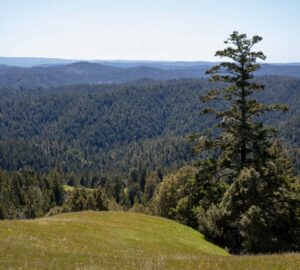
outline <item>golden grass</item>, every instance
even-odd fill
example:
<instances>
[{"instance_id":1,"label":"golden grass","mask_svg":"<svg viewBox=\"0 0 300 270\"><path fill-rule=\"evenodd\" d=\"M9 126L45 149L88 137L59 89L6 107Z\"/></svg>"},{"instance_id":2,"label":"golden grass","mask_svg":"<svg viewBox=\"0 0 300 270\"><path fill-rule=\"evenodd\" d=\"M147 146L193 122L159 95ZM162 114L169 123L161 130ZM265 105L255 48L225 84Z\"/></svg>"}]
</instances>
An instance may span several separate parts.
<instances>
[{"instance_id":1,"label":"golden grass","mask_svg":"<svg viewBox=\"0 0 300 270\"><path fill-rule=\"evenodd\" d=\"M226 251L206 241L202 234L190 228L163 218L132 213L118 212L90 212L85 212L64 214L52 217L25 221L0 221L0 269L143 269L187 269L216 270L220 269L229 270L245 269L249 270L270 269L279 270L283 269L288 270L300 269L300 254L273 255L267 256L228 256Z\"/></svg>"},{"instance_id":2,"label":"golden grass","mask_svg":"<svg viewBox=\"0 0 300 270\"><path fill-rule=\"evenodd\" d=\"M65 191L68 191L66 192L70 191L70 192L74 190L74 187L69 185L64 185L63 187Z\"/></svg>"},{"instance_id":3,"label":"golden grass","mask_svg":"<svg viewBox=\"0 0 300 270\"><path fill-rule=\"evenodd\" d=\"M63 185L63 189L67 192L71 192L74 191L75 187L68 185ZM93 189L92 188L80 187L81 188L82 188L88 191L92 191Z\"/></svg>"}]
</instances>

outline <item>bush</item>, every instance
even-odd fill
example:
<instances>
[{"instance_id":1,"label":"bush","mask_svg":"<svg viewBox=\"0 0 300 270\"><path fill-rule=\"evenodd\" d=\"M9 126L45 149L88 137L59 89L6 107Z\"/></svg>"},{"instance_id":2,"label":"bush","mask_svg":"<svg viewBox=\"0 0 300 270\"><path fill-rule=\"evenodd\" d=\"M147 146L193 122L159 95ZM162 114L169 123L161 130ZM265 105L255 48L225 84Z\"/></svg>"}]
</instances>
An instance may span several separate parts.
<instances>
[{"instance_id":1,"label":"bush","mask_svg":"<svg viewBox=\"0 0 300 270\"><path fill-rule=\"evenodd\" d=\"M174 174L170 174L165 177L164 178L161 184L157 187L150 207L153 213L167 218L174 219L180 222L194 227L197 226L197 223L194 206L192 202L192 194L194 194L195 182L196 169L190 166L187 166L180 169Z\"/></svg>"}]
</instances>

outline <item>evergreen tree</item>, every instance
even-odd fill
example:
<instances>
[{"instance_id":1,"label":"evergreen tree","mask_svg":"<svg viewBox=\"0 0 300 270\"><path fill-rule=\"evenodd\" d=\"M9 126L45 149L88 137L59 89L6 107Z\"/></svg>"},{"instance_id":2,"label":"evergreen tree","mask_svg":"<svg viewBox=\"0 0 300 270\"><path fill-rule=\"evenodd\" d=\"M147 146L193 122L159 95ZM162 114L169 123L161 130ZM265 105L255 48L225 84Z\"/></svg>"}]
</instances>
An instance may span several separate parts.
<instances>
[{"instance_id":1,"label":"evergreen tree","mask_svg":"<svg viewBox=\"0 0 300 270\"><path fill-rule=\"evenodd\" d=\"M130 170L129 176L131 181L135 183L138 181L138 170L135 168L134 168Z\"/></svg>"},{"instance_id":2,"label":"evergreen tree","mask_svg":"<svg viewBox=\"0 0 300 270\"><path fill-rule=\"evenodd\" d=\"M119 204L124 207L125 210L129 209L131 205L131 203L129 199L128 192L123 189L122 190L120 194L120 199Z\"/></svg>"},{"instance_id":3,"label":"evergreen tree","mask_svg":"<svg viewBox=\"0 0 300 270\"><path fill-rule=\"evenodd\" d=\"M160 182L160 178L158 177L157 172L153 171L154 172L151 172L147 175L145 184L145 188L144 192L148 199L149 201L152 198L154 193L155 189Z\"/></svg>"},{"instance_id":4,"label":"evergreen tree","mask_svg":"<svg viewBox=\"0 0 300 270\"><path fill-rule=\"evenodd\" d=\"M219 120L215 130L207 130L205 134L200 136L195 151L204 154L209 157L200 162L200 166L209 168L214 175L220 178L226 176L227 181L232 182L233 177L238 175L241 170L246 167L252 166L257 169L261 168L270 157L267 150L271 145L271 139L274 135L274 129L265 127L258 117L266 112L279 109L283 110L287 110L287 106L278 104L270 105L259 103L252 95L263 90L264 86L254 80L254 72L261 68L257 61L267 59L261 50L258 52L252 51L253 46L263 39L258 36L254 36L248 40L246 34L239 34L236 30L224 44L232 45L225 49L216 52L216 56L225 57L229 58L231 62L223 62L210 69L207 73L211 75L211 81L215 83L217 89L212 89L205 95L201 97L201 101L205 103L211 102L212 106L208 107L203 110L204 114L213 114ZM223 110L217 109L213 105L224 102L224 106L217 106Z\"/></svg>"},{"instance_id":5,"label":"evergreen tree","mask_svg":"<svg viewBox=\"0 0 300 270\"><path fill-rule=\"evenodd\" d=\"M25 202L24 213L26 218L35 218L42 215L41 204L42 199L40 190L36 188L30 187L27 192L25 198Z\"/></svg>"},{"instance_id":6,"label":"evergreen tree","mask_svg":"<svg viewBox=\"0 0 300 270\"><path fill-rule=\"evenodd\" d=\"M93 193L95 204L96 210L100 211L107 210L108 210L108 200L107 196L105 192L102 188L98 188L94 190Z\"/></svg>"},{"instance_id":7,"label":"evergreen tree","mask_svg":"<svg viewBox=\"0 0 300 270\"><path fill-rule=\"evenodd\" d=\"M99 183L99 179L95 174L92 178L91 184L91 188L96 188Z\"/></svg>"},{"instance_id":8,"label":"evergreen tree","mask_svg":"<svg viewBox=\"0 0 300 270\"><path fill-rule=\"evenodd\" d=\"M89 193L87 197L86 205L86 209L89 210L97 210L96 203L95 199L92 193Z\"/></svg>"},{"instance_id":9,"label":"evergreen tree","mask_svg":"<svg viewBox=\"0 0 300 270\"><path fill-rule=\"evenodd\" d=\"M68 204L69 204L71 211L77 212L75 211L81 211L86 210L86 205L87 197L86 190L83 188L75 188L70 196Z\"/></svg>"},{"instance_id":10,"label":"evergreen tree","mask_svg":"<svg viewBox=\"0 0 300 270\"><path fill-rule=\"evenodd\" d=\"M7 218L6 217L6 215L5 215L3 207L1 201L0 202L0 220Z\"/></svg>"},{"instance_id":11,"label":"evergreen tree","mask_svg":"<svg viewBox=\"0 0 300 270\"><path fill-rule=\"evenodd\" d=\"M53 187L52 188L55 201L55 204L58 205L62 205L64 201L64 197L65 193L63 187L62 182L60 179L60 174L58 170L54 170L53 173L50 174L50 176L52 183Z\"/></svg>"},{"instance_id":12,"label":"evergreen tree","mask_svg":"<svg viewBox=\"0 0 300 270\"><path fill-rule=\"evenodd\" d=\"M142 192L144 192L146 180L147 172L146 168L142 168L140 176L140 181L139 179L140 184L140 188Z\"/></svg>"},{"instance_id":13,"label":"evergreen tree","mask_svg":"<svg viewBox=\"0 0 300 270\"><path fill-rule=\"evenodd\" d=\"M201 97L202 102L211 102L212 106L204 109L202 113L213 113L219 121L215 129L209 130L203 135L198 138L198 143L195 150L203 155L203 159L199 162L200 170L197 178L199 189L200 206L198 215L200 228L211 238L221 245L226 246L233 252L271 252L287 250L296 250L300 248L295 239L299 228L299 215L296 211L299 200L295 195L299 192L294 189L297 180L292 175L289 163L280 144L275 139L276 130L264 126L259 117L267 111L280 110L288 110L285 105L268 105L258 102L252 95L265 88L262 84L257 83L254 79L254 72L258 70L260 66L257 62L266 58L262 52L256 52L252 51L253 46L262 40L258 35L248 39L246 35L234 31L225 43L231 45L222 51L217 51L216 55L229 58L231 62L222 62L208 71L217 88L209 91L206 95ZM223 106L218 106L219 110L213 107L217 102L222 102ZM227 189L223 197L221 194Z\"/></svg>"}]
</instances>

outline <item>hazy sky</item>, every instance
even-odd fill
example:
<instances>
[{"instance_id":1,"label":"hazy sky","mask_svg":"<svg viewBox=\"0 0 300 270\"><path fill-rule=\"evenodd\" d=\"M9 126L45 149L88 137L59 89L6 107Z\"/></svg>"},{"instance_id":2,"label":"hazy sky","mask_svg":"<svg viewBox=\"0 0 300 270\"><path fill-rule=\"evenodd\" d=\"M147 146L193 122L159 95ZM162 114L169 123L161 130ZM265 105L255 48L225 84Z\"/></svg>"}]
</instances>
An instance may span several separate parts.
<instances>
[{"instance_id":1,"label":"hazy sky","mask_svg":"<svg viewBox=\"0 0 300 270\"><path fill-rule=\"evenodd\" d=\"M300 0L129 0L0 0L0 56L56 57L78 59L114 59L157 60L219 60L213 56L215 51L223 47L223 42L234 29L249 35L260 34L264 39L260 46L267 56L267 62L300 62Z\"/></svg>"}]
</instances>

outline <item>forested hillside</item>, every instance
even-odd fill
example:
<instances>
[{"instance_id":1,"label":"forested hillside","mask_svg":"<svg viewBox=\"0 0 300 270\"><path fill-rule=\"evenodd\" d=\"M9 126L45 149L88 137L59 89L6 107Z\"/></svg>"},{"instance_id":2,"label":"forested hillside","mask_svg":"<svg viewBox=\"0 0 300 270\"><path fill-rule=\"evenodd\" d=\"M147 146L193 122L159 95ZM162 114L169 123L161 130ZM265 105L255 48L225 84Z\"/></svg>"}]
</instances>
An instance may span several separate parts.
<instances>
[{"instance_id":1,"label":"forested hillside","mask_svg":"<svg viewBox=\"0 0 300 270\"><path fill-rule=\"evenodd\" d=\"M5 171L0 175L1 180L0 191L3 195L0 202L0 217L4 218L44 216L52 207L61 205L60 197L65 201L65 197L62 184L92 188L104 188L106 196L124 209L130 208L137 203L145 206L150 202L157 187L165 175L185 165L194 163L199 157L192 154L193 144L189 137L194 133L202 132L205 128L212 127L216 119L211 116L200 116L202 106L198 98L211 88L211 83L205 79L183 79L157 82L149 80L142 80L127 84L76 85L53 88L0 88L0 168ZM279 136L285 139L289 154L292 158L294 173L299 175L300 161L300 143L298 134L300 133L300 101L299 97L300 79L278 76L265 76L257 79L266 85L266 90L257 95L259 100L266 103L287 103L291 109L287 112L270 113L263 116L263 121L278 128L280 132ZM67 212L71 209L94 209L93 196L83 190L79 190L59 211ZM217 101L214 106L220 109L226 105Z\"/></svg>"},{"instance_id":2,"label":"forested hillside","mask_svg":"<svg viewBox=\"0 0 300 270\"><path fill-rule=\"evenodd\" d=\"M81 173L85 171L107 174L127 174L131 168L146 167L151 171L160 167L164 172L176 168L192 160L191 147L188 136L209 126L213 123L214 119L200 117L200 107L199 96L210 87L209 83L206 79L196 80L186 80L159 82L143 81L121 85L78 85L47 89L16 89L2 88L0 104L0 156L1 168L7 170L16 170L25 166L32 167L37 170L45 172L56 166L60 167L63 172ZM280 135L287 139L288 146L290 146L296 172L299 168L299 138L298 134L300 129L300 98L300 80L287 77L268 76L259 78L266 86L266 90L258 95L260 100L267 103L281 102L289 105L290 109L285 113L272 113L265 116L265 122L280 127Z\"/></svg>"}]
</instances>

